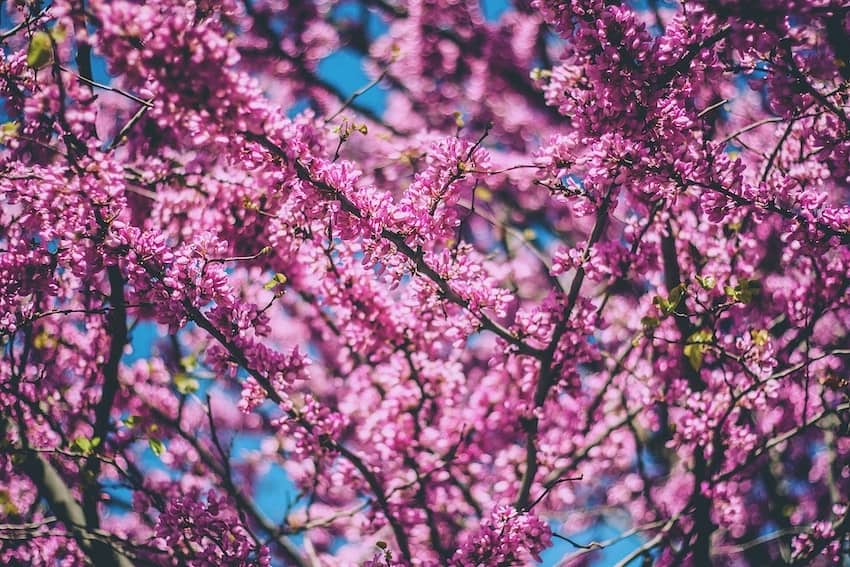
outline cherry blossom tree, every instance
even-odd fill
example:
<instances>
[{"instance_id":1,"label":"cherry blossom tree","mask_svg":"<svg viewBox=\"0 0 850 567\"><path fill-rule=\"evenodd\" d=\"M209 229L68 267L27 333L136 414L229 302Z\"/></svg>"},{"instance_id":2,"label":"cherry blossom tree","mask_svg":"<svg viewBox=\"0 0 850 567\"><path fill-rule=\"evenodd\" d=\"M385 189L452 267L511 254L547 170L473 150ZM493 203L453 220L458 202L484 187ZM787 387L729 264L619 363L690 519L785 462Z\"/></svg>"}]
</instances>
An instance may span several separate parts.
<instances>
[{"instance_id":1,"label":"cherry blossom tree","mask_svg":"<svg viewBox=\"0 0 850 567\"><path fill-rule=\"evenodd\" d=\"M843 0L520 0L500 11L477 0L57 0L0 2L0 145L0 563L7 565L529 565L556 544L559 565L590 565L620 539L635 542L619 565L808 565L846 562L850 548L850 303L850 4ZM364 67L369 79L356 90L344 89L322 65L339 53ZM598 527L613 527L619 536L598 542Z\"/></svg>"}]
</instances>

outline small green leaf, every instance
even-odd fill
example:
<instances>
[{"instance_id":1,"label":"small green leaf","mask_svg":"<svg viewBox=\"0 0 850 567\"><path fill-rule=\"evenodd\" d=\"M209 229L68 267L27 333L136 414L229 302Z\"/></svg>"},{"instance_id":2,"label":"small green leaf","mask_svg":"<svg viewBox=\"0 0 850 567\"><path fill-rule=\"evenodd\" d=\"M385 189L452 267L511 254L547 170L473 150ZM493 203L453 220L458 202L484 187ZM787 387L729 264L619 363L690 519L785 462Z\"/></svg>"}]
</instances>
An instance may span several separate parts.
<instances>
[{"instance_id":1,"label":"small green leaf","mask_svg":"<svg viewBox=\"0 0 850 567\"><path fill-rule=\"evenodd\" d=\"M138 422L138 417L133 415L131 415L122 420L123 423L126 427L131 428L135 426Z\"/></svg>"},{"instance_id":2,"label":"small green leaf","mask_svg":"<svg viewBox=\"0 0 850 567\"><path fill-rule=\"evenodd\" d=\"M186 395L196 392L199 388L199 384L198 381L187 374L181 372L174 375L174 383L179 393Z\"/></svg>"},{"instance_id":3,"label":"small green leaf","mask_svg":"<svg viewBox=\"0 0 850 567\"><path fill-rule=\"evenodd\" d=\"M10 121L12 122L7 122L0 125L0 143L5 143L9 140L16 138L18 135L20 126L19 122L15 121Z\"/></svg>"},{"instance_id":4,"label":"small green leaf","mask_svg":"<svg viewBox=\"0 0 850 567\"><path fill-rule=\"evenodd\" d=\"M0 490L0 510L3 514L7 516L12 515L16 515L20 513L17 507L14 503L8 490L2 489L4 490Z\"/></svg>"},{"instance_id":5,"label":"small green leaf","mask_svg":"<svg viewBox=\"0 0 850 567\"><path fill-rule=\"evenodd\" d=\"M42 349L49 348L54 346L54 341L51 337L46 331L42 331L33 338L32 344L34 348L38 349Z\"/></svg>"},{"instance_id":6,"label":"small green leaf","mask_svg":"<svg viewBox=\"0 0 850 567\"><path fill-rule=\"evenodd\" d=\"M161 440L154 438L149 438L149 446L153 453L158 457L164 453L166 449L164 444Z\"/></svg>"},{"instance_id":7,"label":"small green leaf","mask_svg":"<svg viewBox=\"0 0 850 567\"><path fill-rule=\"evenodd\" d=\"M742 278L736 286L725 286L724 289L725 294L733 301L746 304L751 302L755 296L759 294L761 290L761 286L760 282L746 278Z\"/></svg>"},{"instance_id":8,"label":"small green leaf","mask_svg":"<svg viewBox=\"0 0 850 567\"><path fill-rule=\"evenodd\" d=\"M85 454L87 452L91 449L91 445L90 441L86 438L82 437L78 437L72 441L70 448L72 452Z\"/></svg>"},{"instance_id":9,"label":"small green leaf","mask_svg":"<svg viewBox=\"0 0 850 567\"><path fill-rule=\"evenodd\" d=\"M279 286L285 285L288 279L284 274L280 273L276 273L269 282L264 285L264 290L272 290Z\"/></svg>"},{"instance_id":10,"label":"small green leaf","mask_svg":"<svg viewBox=\"0 0 850 567\"><path fill-rule=\"evenodd\" d=\"M190 354L185 356L180 359L180 366L187 372L191 372L196 369L197 361L197 355L193 354Z\"/></svg>"},{"instance_id":11,"label":"small green leaf","mask_svg":"<svg viewBox=\"0 0 850 567\"><path fill-rule=\"evenodd\" d=\"M96 447L100 444L101 440L98 436L91 439L81 436L74 439L70 447L71 452L87 455L91 454Z\"/></svg>"},{"instance_id":12,"label":"small green leaf","mask_svg":"<svg viewBox=\"0 0 850 567\"><path fill-rule=\"evenodd\" d=\"M701 367L703 359L703 354L702 348L695 345L687 345L684 349L684 353L693 369L698 371Z\"/></svg>"},{"instance_id":13,"label":"small green leaf","mask_svg":"<svg viewBox=\"0 0 850 567\"><path fill-rule=\"evenodd\" d=\"M32 36L28 49L27 56L27 64L34 69L41 69L51 62L53 57L53 46L51 36L47 32L41 31L36 31Z\"/></svg>"},{"instance_id":14,"label":"small green leaf","mask_svg":"<svg viewBox=\"0 0 850 567\"><path fill-rule=\"evenodd\" d=\"M685 284L679 284L671 290L669 298L669 302L671 306L671 310L675 310L678 306L684 296L685 288Z\"/></svg>"},{"instance_id":15,"label":"small green leaf","mask_svg":"<svg viewBox=\"0 0 850 567\"><path fill-rule=\"evenodd\" d=\"M661 296L655 296L653 299L653 303L659 308L663 315L669 315L677 309L685 294L686 286L683 284L679 284L670 291L669 298L664 298Z\"/></svg>"},{"instance_id":16,"label":"small green leaf","mask_svg":"<svg viewBox=\"0 0 850 567\"><path fill-rule=\"evenodd\" d=\"M713 290L716 286L716 279L712 276L707 276L703 277L696 274L696 279L702 288L708 291Z\"/></svg>"},{"instance_id":17,"label":"small green leaf","mask_svg":"<svg viewBox=\"0 0 850 567\"><path fill-rule=\"evenodd\" d=\"M745 279L739 284L740 290L741 303L750 303L754 297L760 293L761 289L761 285L759 282L754 280Z\"/></svg>"},{"instance_id":18,"label":"small green leaf","mask_svg":"<svg viewBox=\"0 0 850 567\"><path fill-rule=\"evenodd\" d=\"M683 353L688 360L693 369L699 371L702 365L704 355L712 341L712 332L706 329L702 329L692 334L688 339L683 349Z\"/></svg>"},{"instance_id":19,"label":"small green leaf","mask_svg":"<svg viewBox=\"0 0 850 567\"><path fill-rule=\"evenodd\" d=\"M641 323L642 327L646 330L650 330L654 329L658 327L660 323L659 319L656 317L646 316L641 319Z\"/></svg>"},{"instance_id":20,"label":"small green leaf","mask_svg":"<svg viewBox=\"0 0 850 567\"><path fill-rule=\"evenodd\" d=\"M769 342L770 336L768 331L764 329L760 329L758 330L751 330L750 332L752 340L755 345L760 347L765 345Z\"/></svg>"},{"instance_id":21,"label":"small green leaf","mask_svg":"<svg viewBox=\"0 0 850 567\"><path fill-rule=\"evenodd\" d=\"M531 70L529 76L532 81L538 81L552 76L552 72L549 70L539 68L535 68Z\"/></svg>"},{"instance_id":22,"label":"small green leaf","mask_svg":"<svg viewBox=\"0 0 850 567\"><path fill-rule=\"evenodd\" d=\"M67 30L64 25L58 24L50 30L50 34L53 39L58 43L64 40L67 36Z\"/></svg>"},{"instance_id":23,"label":"small green leaf","mask_svg":"<svg viewBox=\"0 0 850 567\"><path fill-rule=\"evenodd\" d=\"M455 111L453 114L455 124L458 129L462 129L465 125L465 124L462 113L459 111Z\"/></svg>"}]
</instances>

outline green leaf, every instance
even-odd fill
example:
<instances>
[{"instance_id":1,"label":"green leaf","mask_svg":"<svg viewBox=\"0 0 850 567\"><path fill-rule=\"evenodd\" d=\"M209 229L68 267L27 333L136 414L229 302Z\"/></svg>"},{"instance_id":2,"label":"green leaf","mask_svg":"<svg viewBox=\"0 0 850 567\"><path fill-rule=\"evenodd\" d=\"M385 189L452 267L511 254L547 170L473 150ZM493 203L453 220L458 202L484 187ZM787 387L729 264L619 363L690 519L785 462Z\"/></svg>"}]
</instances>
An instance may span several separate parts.
<instances>
[{"instance_id":1,"label":"green leaf","mask_svg":"<svg viewBox=\"0 0 850 567\"><path fill-rule=\"evenodd\" d=\"M276 273L269 282L264 285L264 290L272 290L279 286L285 285L288 279L284 274L280 273Z\"/></svg>"},{"instance_id":2,"label":"green leaf","mask_svg":"<svg viewBox=\"0 0 850 567\"><path fill-rule=\"evenodd\" d=\"M64 25L58 24L51 29L50 30L50 36L58 43L64 40L67 36L67 30Z\"/></svg>"},{"instance_id":3,"label":"green leaf","mask_svg":"<svg viewBox=\"0 0 850 567\"><path fill-rule=\"evenodd\" d=\"M465 124L462 114L460 111L456 111L452 113L454 114L453 115L456 127L459 129L464 128Z\"/></svg>"},{"instance_id":4,"label":"green leaf","mask_svg":"<svg viewBox=\"0 0 850 567\"><path fill-rule=\"evenodd\" d=\"M91 454L96 447L100 444L101 440L98 436L91 439L81 436L76 438L75 438L71 444L70 448L71 452L87 455Z\"/></svg>"},{"instance_id":5,"label":"green leaf","mask_svg":"<svg viewBox=\"0 0 850 567\"><path fill-rule=\"evenodd\" d=\"M77 437L71 444L70 449L72 452L85 454L91 450L91 444L90 440L84 437Z\"/></svg>"},{"instance_id":6,"label":"green leaf","mask_svg":"<svg viewBox=\"0 0 850 567\"><path fill-rule=\"evenodd\" d=\"M712 332L706 329L702 329L692 334L688 339L683 349L683 353L688 360L693 369L699 371L702 365L704 355L712 341Z\"/></svg>"},{"instance_id":7,"label":"green leaf","mask_svg":"<svg viewBox=\"0 0 850 567\"><path fill-rule=\"evenodd\" d=\"M766 345L770 339L770 335L768 331L764 329L759 329L757 330L751 330L750 332L752 340L755 345L760 347Z\"/></svg>"},{"instance_id":8,"label":"green leaf","mask_svg":"<svg viewBox=\"0 0 850 567\"><path fill-rule=\"evenodd\" d=\"M543 79L548 78L552 76L552 71L545 69L537 68L533 68L530 72L529 76L532 81L537 81Z\"/></svg>"},{"instance_id":9,"label":"green leaf","mask_svg":"<svg viewBox=\"0 0 850 567\"><path fill-rule=\"evenodd\" d=\"M641 325L645 330L649 330L657 328L660 323L659 319L656 317L646 316L641 319Z\"/></svg>"},{"instance_id":10,"label":"green leaf","mask_svg":"<svg viewBox=\"0 0 850 567\"><path fill-rule=\"evenodd\" d=\"M131 428L135 426L138 422L138 416L132 415L131 415L122 420L122 421L126 427Z\"/></svg>"},{"instance_id":11,"label":"green leaf","mask_svg":"<svg viewBox=\"0 0 850 567\"><path fill-rule=\"evenodd\" d=\"M187 372L191 372L196 369L197 361L197 357L194 353L189 355L185 356L180 359L180 366Z\"/></svg>"},{"instance_id":12,"label":"green leaf","mask_svg":"<svg viewBox=\"0 0 850 567\"><path fill-rule=\"evenodd\" d=\"M32 341L33 347L37 349L43 349L52 347L55 343L51 337L46 331L42 331L35 336Z\"/></svg>"},{"instance_id":13,"label":"green leaf","mask_svg":"<svg viewBox=\"0 0 850 567\"><path fill-rule=\"evenodd\" d=\"M685 284L679 284L670 291L669 298L664 298L661 296L654 296L653 303L659 308L663 315L667 316L676 311L685 294L686 288Z\"/></svg>"},{"instance_id":14,"label":"green leaf","mask_svg":"<svg viewBox=\"0 0 850 567\"><path fill-rule=\"evenodd\" d=\"M733 301L746 304L752 301L755 296L759 294L761 290L761 286L760 282L746 278L742 278L736 286L725 286L724 289L725 294Z\"/></svg>"},{"instance_id":15,"label":"green leaf","mask_svg":"<svg viewBox=\"0 0 850 567\"><path fill-rule=\"evenodd\" d=\"M745 279L739 284L740 290L741 303L750 303L754 297L759 294L761 290L761 286L760 282L753 280Z\"/></svg>"},{"instance_id":16,"label":"green leaf","mask_svg":"<svg viewBox=\"0 0 850 567\"><path fill-rule=\"evenodd\" d=\"M53 56L53 46L51 36L47 32L41 31L36 31L32 36L28 49L27 56L27 64L34 69L40 69L51 63Z\"/></svg>"},{"instance_id":17,"label":"green leaf","mask_svg":"<svg viewBox=\"0 0 850 567\"><path fill-rule=\"evenodd\" d=\"M166 449L164 444L161 440L154 438L149 438L149 446L154 454L158 457L164 453Z\"/></svg>"},{"instance_id":18,"label":"green leaf","mask_svg":"<svg viewBox=\"0 0 850 567\"><path fill-rule=\"evenodd\" d=\"M684 349L684 353L693 369L698 371L701 367L703 360L703 352L702 348L696 345L687 345Z\"/></svg>"},{"instance_id":19,"label":"green leaf","mask_svg":"<svg viewBox=\"0 0 850 567\"><path fill-rule=\"evenodd\" d=\"M680 284L671 290L669 298L669 302L671 306L671 311L674 311L679 305L684 295L685 289L685 284Z\"/></svg>"},{"instance_id":20,"label":"green leaf","mask_svg":"<svg viewBox=\"0 0 850 567\"><path fill-rule=\"evenodd\" d=\"M696 279L702 288L708 291L713 290L716 286L716 279L712 276L707 276L703 277L696 274Z\"/></svg>"},{"instance_id":21,"label":"green leaf","mask_svg":"<svg viewBox=\"0 0 850 567\"><path fill-rule=\"evenodd\" d=\"M180 372L174 375L174 383L179 393L186 395L196 392L199 388L199 384L197 380L185 373Z\"/></svg>"},{"instance_id":22,"label":"green leaf","mask_svg":"<svg viewBox=\"0 0 850 567\"><path fill-rule=\"evenodd\" d=\"M18 136L20 125L17 121L10 121L12 122L7 122L0 125L0 143L5 143L9 140L16 138Z\"/></svg>"},{"instance_id":23,"label":"green leaf","mask_svg":"<svg viewBox=\"0 0 850 567\"><path fill-rule=\"evenodd\" d=\"M2 489L4 490L0 490L0 510L5 516L16 515L20 513L17 507L14 503L8 490Z\"/></svg>"}]
</instances>

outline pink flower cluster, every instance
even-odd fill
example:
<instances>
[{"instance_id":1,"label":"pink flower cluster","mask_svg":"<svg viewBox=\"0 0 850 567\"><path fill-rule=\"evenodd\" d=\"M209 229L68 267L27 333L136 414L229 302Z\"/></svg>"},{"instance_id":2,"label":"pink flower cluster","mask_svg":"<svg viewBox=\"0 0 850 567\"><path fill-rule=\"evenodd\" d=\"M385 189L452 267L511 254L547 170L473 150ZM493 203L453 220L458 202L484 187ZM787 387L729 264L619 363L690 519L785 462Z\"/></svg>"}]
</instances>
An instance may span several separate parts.
<instances>
[{"instance_id":1,"label":"pink flower cluster","mask_svg":"<svg viewBox=\"0 0 850 567\"><path fill-rule=\"evenodd\" d=\"M531 512L520 512L509 506L502 506L494 509L490 516L482 522L477 531L456 552L452 559L454 565L466 567L482 565L507 565L519 563L532 559L539 562L541 551L551 544L551 529Z\"/></svg>"},{"instance_id":2,"label":"pink flower cluster","mask_svg":"<svg viewBox=\"0 0 850 567\"><path fill-rule=\"evenodd\" d=\"M226 565L237 567L255 565L266 567L271 564L268 548L259 546L240 525L239 517L228 502L211 490L204 499L196 489L176 497L168 503L158 518L155 528L155 534L164 549L169 549L183 564L195 567Z\"/></svg>"},{"instance_id":3,"label":"pink flower cluster","mask_svg":"<svg viewBox=\"0 0 850 567\"><path fill-rule=\"evenodd\" d=\"M15 565L502 565L539 563L542 551L557 546L563 566L591 563L615 541L588 542L602 528L616 527L632 545L617 561L652 560L661 565L799 565L846 559L850 522L850 164L850 8L839 0L690 0L686 1L518 0L493 14L494 3L453 0L266 1L204 0L53 0L0 6L0 408L0 563ZM369 78L357 91L342 90L328 65L355 59Z\"/></svg>"}]
</instances>

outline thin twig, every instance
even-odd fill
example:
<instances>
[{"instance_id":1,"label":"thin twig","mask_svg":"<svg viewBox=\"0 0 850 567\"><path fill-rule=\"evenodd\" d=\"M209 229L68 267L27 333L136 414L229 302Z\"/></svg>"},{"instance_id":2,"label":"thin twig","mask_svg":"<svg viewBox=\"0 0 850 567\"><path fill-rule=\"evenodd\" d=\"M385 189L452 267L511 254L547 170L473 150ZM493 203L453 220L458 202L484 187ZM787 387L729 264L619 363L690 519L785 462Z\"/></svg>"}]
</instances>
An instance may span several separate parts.
<instances>
[{"instance_id":1,"label":"thin twig","mask_svg":"<svg viewBox=\"0 0 850 567\"><path fill-rule=\"evenodd\" d=\"M93 87L117 93L144 106L150 108L154 106L152 100L145 100L120 88L100 83L79 74L61 65L58 66L61 70L71 74L81 82Z\"/></svg>"},{"instance_id":2,"label":"thin twig","mask_svg":"<svg viewBox=\"0 0 850 567\"><path fill-rule=\"evenodd\" d=\"M15 26L4 32L0 33L0 42L4 41L18 33L22 29L36 22L44 16L51 6L49 5L44 8L34 16L23 20Z\"/></svg>"},{"instance_id":3,"label":"thin twig","mask_svg":"<svg viewBox=\"0 0 850 567\"><path fill-rule=\"evenodd\" d=\"M333 120L343 112L360 96L361 96L380 83L384 79L388 72L388 68L384 68L378 77L366 85L356 90L344 100L342 106L332 114L324 119L324 123L327 124Z\"/></svg>"}]
</instances>

